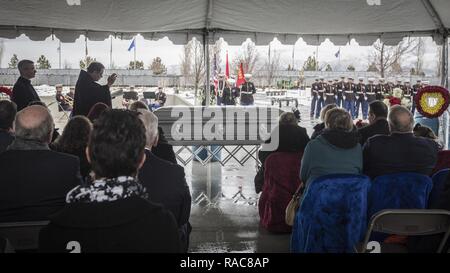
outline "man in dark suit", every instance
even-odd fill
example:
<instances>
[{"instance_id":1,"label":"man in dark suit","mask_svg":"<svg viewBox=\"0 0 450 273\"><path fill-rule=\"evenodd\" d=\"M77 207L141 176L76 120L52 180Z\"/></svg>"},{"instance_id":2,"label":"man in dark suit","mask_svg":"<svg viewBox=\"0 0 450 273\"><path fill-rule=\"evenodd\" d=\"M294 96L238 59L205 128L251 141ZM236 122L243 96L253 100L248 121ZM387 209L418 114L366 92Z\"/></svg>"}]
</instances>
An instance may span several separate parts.
<instances>
[{"instance_id":1,"label":"man in dark suit","mask_svg":"<svg viewBox=\"0 0 450 273\"><path fill-rule=\"evenodd\" d=\"M64 206L66 195L71 189L81 183L78 157L52 151L47 147L51 140L53 129L53 120L48 110L44 106L34 105L24 109L17 114L15 125L16 137L6 151L0 154L0 171L1 175L0 186L0 222L45 220Z\"/></svg>"},{"instance_id":2,"label":"man in dark suit","mask_svg":"<svg viewBox=\"0 0 450 273\"><path fill-rule=\"evenodd\" d=\"M112 101L110 92L110 88L114 83L117 77L118 76L114 73L108 77L107 85L101 85L96 82L103 77L104 67L101 63L97 62L93 62L88 66L87 71L81 70L75 88L75 95L74 99L72 116L81 115L87 116L93 105L99 102L105 103L107 105L112 109Z\"/></svg>"},{"instance_id":3,"label":"man in dark suit","mask_svg":"<svg viewBox=\"0 0 450 273\"><path fill-rule=\"evenodd\" d=\"M17 111L17 108L15 103L8 100L0 100L0 153L4 152L9 145L11 144L14 139L13 131L13 125Z\"/></svg>"},{"instance_id":4,"label":"man in dark suit","mask_svg":"<svg viewBox=\"0 0 450 273\"><path fill-rule=\"evenodd\" d=\"M20 74L20 76L14 85L11 100L16 103L17 107L17 112L28 106L30 102L35 101L41 101L37 93L31 83L31 79L35 77L36 72L35 67L33 62L29 60L22 60L18 63L18 67Z\"/></svg>"},{"instance_id":5,"label":"man in dark suit","mask_svg":"<svg viewBox=\"0 0 450 273\"><path fill-rule=\"evenodd\" d=\"M177 222L182 243L182 249L187 252L189 245L189 237L191 229L189 221L191 206L191 197L188 185L186 184L184 169L179 165L160 159L151 152L152 148L158 143L158 119L154 114L146 110L139 109L138 111L141 113L140 118L143 122L146 128L146 159L139 172L138 178L141 183L147 190L149 195L149 199L154 202L160 203L174 215Z\"/></svg>"},{"instance_id":6,"label":"man in dark suit","mask_svg":"<svg viewBox=\"0 0 450 273\"><path fill-rule=\"evenodd\" d=\"M384 135L390 135L389 127L387 119L388 111L387 105L380 101L375 101L369 104L369 125L358 129L358 132L360 136L360 144L362 145L371 137L379 134Z\"/></svg>"},{"instance_id":7,"label":"man in dark suit","mask_svg":"<svg viewBox=\"0 0 450 273\"><path fill-rule=\"evenodd\" d=\"M388 119L391 135L387 136L381 135L375 136L367 140L363 148L363 159L364 173L372 178L382 175L401 172L413 172L428 175L430 175L437 161L438 145L434 140L414 136L413 131L414 121L412 113L406 108L402 106L397 105L390 108Z\"/></svg>"}]
</instances>

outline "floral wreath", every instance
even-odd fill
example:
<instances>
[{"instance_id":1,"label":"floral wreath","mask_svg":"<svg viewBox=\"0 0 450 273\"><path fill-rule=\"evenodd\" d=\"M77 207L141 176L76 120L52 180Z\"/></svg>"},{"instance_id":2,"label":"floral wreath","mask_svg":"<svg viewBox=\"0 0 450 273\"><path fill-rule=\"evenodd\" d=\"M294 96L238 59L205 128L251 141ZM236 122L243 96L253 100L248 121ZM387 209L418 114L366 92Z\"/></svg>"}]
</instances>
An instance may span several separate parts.
<instances>
[{"instance_id":1,"label":"floral wreath","mask_svg":"<svg viewBox=\"0 0 450 273\"><path fill-rule=\"evenodd\" d=\"M403 96L403 90L399 88L394 88L392 92L392 95L385 97L384 102L388 107L391 107L395 105L400 105L404 106L408 108L411 108L412 103L411 100Z\"/></svg>"},{"instance_id":2,"label":"floral wreath","mask_svg":"<svg viewBox=\"0 0 450 273\"><path fill-rule=\"evenodd\" d=\"M421 88L418 92L414 99L417 109L419 113L428 118L435 118L441 116L448 107L450 100L449 91L443 87L437 86L426 86L428 87ZM434 99L435 103L434 105L430 105L430 99Z\"/></svg>"},{"instance_id":3,"label":"floral wreath","mask_svg":"<svg viewBox=\"0 0 450 273\"><path fill-rule=\"evenodd\" d=\"M12 93L12 92L11 88L4 86L0 86L0 93L4 93L9 96L11 97Z\"/></svg>"}]
</instances>

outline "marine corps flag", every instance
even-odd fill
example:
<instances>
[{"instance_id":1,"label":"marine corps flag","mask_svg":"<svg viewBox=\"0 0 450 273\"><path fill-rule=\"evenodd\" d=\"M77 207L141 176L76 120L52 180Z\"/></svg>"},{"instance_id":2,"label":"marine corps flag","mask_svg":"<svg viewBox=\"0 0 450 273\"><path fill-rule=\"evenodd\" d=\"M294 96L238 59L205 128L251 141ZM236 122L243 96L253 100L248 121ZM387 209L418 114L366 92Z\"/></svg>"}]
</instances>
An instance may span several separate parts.
<instances>
[{"instance_id":1,"label":"marine corps flag","mask_svg":"<svg viewBox=\"0 0 450 273\"><path fill-rule=\"evenodd\" d=\"M243 68L243 64L241 62L240 65L237 77L236 83L236 87L238 87L247 81L245 81L245 80Z\"/></svg>"}]
</instances>

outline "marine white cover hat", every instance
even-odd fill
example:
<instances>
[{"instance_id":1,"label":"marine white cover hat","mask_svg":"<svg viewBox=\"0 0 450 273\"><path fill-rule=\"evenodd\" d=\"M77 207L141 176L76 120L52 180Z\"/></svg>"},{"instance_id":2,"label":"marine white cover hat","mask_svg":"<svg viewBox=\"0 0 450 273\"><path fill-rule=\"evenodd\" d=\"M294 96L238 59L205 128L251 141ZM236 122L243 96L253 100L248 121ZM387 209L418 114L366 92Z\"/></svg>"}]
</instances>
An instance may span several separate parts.
<instances>
[{"instance_id":1,"label":"marine white cover hat","mask_svg":"<svg viewBox=\"0 0 450 273\"><path fill-rule=\"evenodd\" d=\"M362 77L357 78L360 80L358 81L363 81L365 79Z\"/></svg>"},{"instance_id":2,"label":"marine white cover hat","mask_svg":"<svg viewBox=\"0 0 450 273\"><path fill-rule=\"evenodd\" d=\"M370 82L373 82L374 80L374 78L368 78L369 83Z\"/></svg>"},{"instance_id":3,"label":"marine white cover hat","mask_svg":"<svg viewBox=\"0 0 450 273\"><path fill-rule=\"evenodd\" d=\"M230 83L234 83L237 81L235 79L231 78L229 78L228 81Z\"/></svg>"},{"instance_id":4,"label":"marine white cover hat","mask_svg":"<svg viewBox=\"0 0 450 273\"><path fill-rule=\"evenodd\" d=\"M253 75L248 73L243 75L245 76L243 77L247 78L251 78L252 76Z\"/></svg>"},{"instance_id":5,"label":"marine white cover hat","mask_svg":"<svg viewBox=\"0 0 450 273\"><path fill-rule=\"evenodd\" d=\"M382 77L381 78L380 76L379 81L384 81L386 79Z\"/></svg>"}]
</instances>

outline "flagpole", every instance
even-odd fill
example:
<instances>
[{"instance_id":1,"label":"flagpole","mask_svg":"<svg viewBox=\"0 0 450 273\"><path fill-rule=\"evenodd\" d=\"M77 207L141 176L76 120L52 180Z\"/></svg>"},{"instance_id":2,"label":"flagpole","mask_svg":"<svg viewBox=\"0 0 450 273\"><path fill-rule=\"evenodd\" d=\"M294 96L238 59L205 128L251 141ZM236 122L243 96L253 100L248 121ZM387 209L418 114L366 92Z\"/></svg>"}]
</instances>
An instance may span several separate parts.
<instances>
[{"instance_id":1,"label":"flagpole","mask_svg":"<svg viewBox=\"0 0 450 273\"><path fill-rule=\"evenodd\" d=\"M114 37L110 36L110 69L112 69L112 38Z\"/></svg>"},{"instance_id":2,"label":"flagpole","mask_svg":"<svg viewBox=\"0 0 450 273\"><path fill-rule=\"evenodd\" d=\"M59 45L58 49L59 53L59 69L63 68L61 66L61 42L59 39Z\"/></svg>"},{"instance_id":3,"label":"flagpole","mask_svg":"<svg viewBox=\"0 0 450 273\"><path fill-rule=\"evenodd\" d=\"M317 44L316 49L316 70L317 72L319 68L318 61L318 51L319 47Z\"/></svg>"},{"instance_id":4,"label":"flagpole","mask_svg":"<svg viewBox=\"0 0 450 273\"><path fill-rule=\"evenodd\" d=\"M341 67L341 47L339 47L339 69L343 69Z\"/></svg>"},{"instance_id":5,"label":"flagpole","mask_svg":"<svg viewBox=\"0 0 450 273\"><path fill-rule=\"evenodd\" d=\"M294 63L295 49L295 43L293 44L292 57L292 65L291 70L294 71Z\"/></svg>"},{"instance_id":6,"label":"flagpole","mask_svg":"<svg viewBox=\"0 0 450 273\"><path fill-rule=\"evenodd\" d=\"M136 40L134 39L135 44L134 45L134 68L136 71Z\"/></svg>"}]
</instances>

